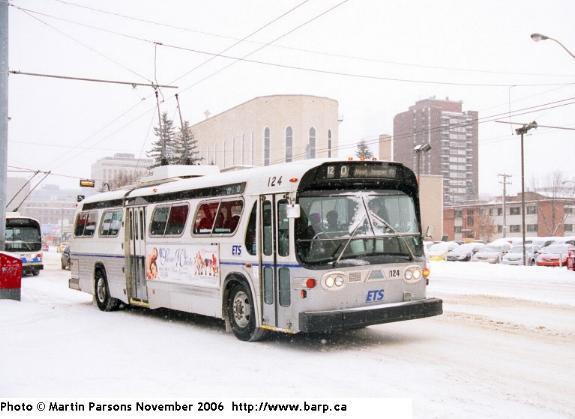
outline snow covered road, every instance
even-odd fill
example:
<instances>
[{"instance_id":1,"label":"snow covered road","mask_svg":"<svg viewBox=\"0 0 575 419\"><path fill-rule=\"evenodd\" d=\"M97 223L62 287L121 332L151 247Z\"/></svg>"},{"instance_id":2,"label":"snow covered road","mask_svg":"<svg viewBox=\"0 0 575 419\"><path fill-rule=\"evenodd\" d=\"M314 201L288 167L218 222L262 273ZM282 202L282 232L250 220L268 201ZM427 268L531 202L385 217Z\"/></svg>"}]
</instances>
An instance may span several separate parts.
<instances>
[{"instance_id":1,"label":"snow covered road","mask_svg":"<svg viewBox=\"0 0 575 419\"><path fill-rule=\"evenodd\" d=\"M48 267L37 277L23 278L22 303L0 299L0 397L45 396L232 397L405 397L413 399L415 417L574 417L575 410L575 273L552 268L516 267L463 263L433 263L429 295L444 298L445 315L437 317L370 327L363 330L328 336L281 336L259 343L245 343L224 332L223 322L214 319L159 310L130 309L104 314L92 304L90 296L67 288L68 272L59 270L58 255L47 253Z\"/></svg>"}]
</instances>

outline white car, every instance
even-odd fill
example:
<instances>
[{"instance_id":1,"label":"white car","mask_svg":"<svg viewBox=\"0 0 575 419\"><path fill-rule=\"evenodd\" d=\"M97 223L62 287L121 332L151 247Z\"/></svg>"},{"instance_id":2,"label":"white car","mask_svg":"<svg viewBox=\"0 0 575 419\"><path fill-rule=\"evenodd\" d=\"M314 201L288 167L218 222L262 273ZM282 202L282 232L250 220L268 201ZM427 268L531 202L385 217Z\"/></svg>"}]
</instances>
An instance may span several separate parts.
<instances>
[{"instance_id":1,"label":"white car","mask_svg":"<svg viewBox=\"0 0 575 419\"><path fill-rule=\"evenodd\" d=\"M471 260L479 262L500 263L504 255L510 250L511 246L509 243L503 243L499 245L488 244L484 247L474 254Z\"/></svg>"},{"instance_id":2,"label":"white car","mask_svg":"<svg viewBox=\"0 0 575 419\"><path fill-rule=\"evenodd\" d=\"M453 242L440 242L436 243L428 248L427 254L430 261L436 261L445 260L448 253L458 247L459 245L458 243L451 241Z\"/></svg>"},{"instance_id":3,"label":"white car","mask_svg":"<svg viewBox=\"0 0 575 419\"><path fill-rule=\"evenodd\" d=\"M446 257L446 261L470 261L473 255L483 248L486 244L475 242L471 243L465 243L457 247L448 253Z\"/></svg>"},{"instance_id":4,"label":"white car","mask_svg":"<svg viewBox=\"0 0 575 419\"><path fill-rule=\"evenodd\" d=\"M502 264L515 265L523 265L523 247L520 243L519 245L514 245L503 257L501 261ZM526 244L525 248L526 254L526 259L527 265L534 265L538 252L539 248L532 244Z\"/></svg>"}]
</instances>

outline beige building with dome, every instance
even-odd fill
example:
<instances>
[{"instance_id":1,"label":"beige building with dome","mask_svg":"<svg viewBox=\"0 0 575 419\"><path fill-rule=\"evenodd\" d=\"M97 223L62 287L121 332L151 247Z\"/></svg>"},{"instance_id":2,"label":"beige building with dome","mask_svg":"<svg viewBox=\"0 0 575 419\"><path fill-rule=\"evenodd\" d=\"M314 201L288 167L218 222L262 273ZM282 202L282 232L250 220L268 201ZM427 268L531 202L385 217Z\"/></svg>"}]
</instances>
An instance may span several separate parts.
<instances>
[{"instance_id":1,"label":"beige building with dome","mask_svg":"<svg viewBox=\"0 0 575 419\"><path fill-rule=\"evenodd\" d=\"M222 170L245 166L261 166L310 158L329 157L337 157L338 137L338 101L329 98L306 95L273 95L257 97L211 117L192 126L192 132L198 144L203 164L215 164Z\"/></svg>"}]
</instances>

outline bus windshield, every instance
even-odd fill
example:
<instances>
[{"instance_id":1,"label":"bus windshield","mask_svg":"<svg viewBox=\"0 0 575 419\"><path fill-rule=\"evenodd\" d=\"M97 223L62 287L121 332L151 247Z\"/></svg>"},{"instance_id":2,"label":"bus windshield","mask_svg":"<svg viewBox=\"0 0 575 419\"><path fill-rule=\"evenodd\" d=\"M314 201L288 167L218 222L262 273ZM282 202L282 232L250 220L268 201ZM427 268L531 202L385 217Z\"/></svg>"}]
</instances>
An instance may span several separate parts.
<instances>
[{"instance_id":1,"label":"bus windshield","mask_svg":"<svg viewBox=\"0 0 575 419\"><path fill-rule=\"evenodd\" d=\"M7 225L5 236L5 250L9 252L36 251L41 251L41 234L39 226L31 225L23 225L15 226Z\"/></svg>"},{"instance_id":2,"label":"bus windshield","mask_svg":"<svg viewBox=\"0 0 575 419\"><path fill-rule=\"evenodd\" d=\"M296 246L299 259L306 265L361 265L381 263L393 263L409 261L423 255L422 241L413 199L400 190L361 193L315 194L311 193L300 197L301 217L296 220Z\"/></svg>"}]
</instances>

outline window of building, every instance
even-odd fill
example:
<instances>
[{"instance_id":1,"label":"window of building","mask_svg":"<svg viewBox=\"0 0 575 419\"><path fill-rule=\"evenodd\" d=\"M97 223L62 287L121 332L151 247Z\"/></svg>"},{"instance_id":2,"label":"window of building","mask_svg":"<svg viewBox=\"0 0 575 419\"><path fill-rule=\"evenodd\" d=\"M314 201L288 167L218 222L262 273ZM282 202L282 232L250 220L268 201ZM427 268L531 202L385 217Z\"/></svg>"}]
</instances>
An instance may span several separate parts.
<instances>
[{"instance_id":1,"label":"window of building","mask_svg":"<svg viewBox=\"0 0 575 419\"><path fill-rule=\"evenodd\" d=\"M93 236L96 229L97 219L97 212L82 212L77 215L75 224L74 233L75 237L89 237Z\"/></svg>"},{"instance_id":2,"label":"window of building","mask_svg":"<svg viewBox=\"0 0 575 419\"><path fill-rule=\"evenodd\" d=\"M473 226L474 224L474 219L473 215L468 215L467 218L467 226Z\"/></svg>"},{"instance_id":3,"label":"window of building","mask_svg":"<svg viewBox=\"0 0 575 419\"><path fill-rule=\"evenodd\" d=\"M462 229L462 227L460 226L455 226L454 228L454 232L457 233L461 233Z\"/></svg>"},{"instance_id":4,"label":"window of building","mask_svg":"<svg viewBox=\"0 0 575 419\"><path fill-rule=\"evenodd\" d=\"M527 224L526 227L526 231L529 232L537 232L538 226L537 224Z\"/></svg>"},{"instance_id":5,"label":"window of building","mask_svg":"<svg viewBox=\"0 0 575 419\"><path fill-rule=\"evenodd\" d=\"M462 210L454 210L454 217L457 218L461 218L462 216Z\"/></svg>"},{"instance_id":6,"label":"window of building","mask_svg":"<svg viewBox=\"0 0 575 419\"><path fill-rule=\"evenodd\" d=\"M270 165L271 156L270 143L270 129L266 127L264 131L264 164L265 166Z\"/></svg>"},{"instance_id":7,"label":"window of building","mask_svg":"<svg viewBox=\"0 0 575 419\"><path fill-rule=\"evenodd\" d=\"M332 157L332 141L331 130L328 130L328 157Z\"/></svg>"},{"instance_id":8,"label":"window of building","mask_svg":"<svg viewBox=\"0 0 575 419\"><path fill-rule=\"evenodd\" d=\"M510 215L520 215L520 207L510 207Z\"/></svg>"},{"instance_id":9,"label":"window of building","mask_svg":"<svg viewBox=\"0 0 575 419\"><path fill-rule=\"evenodd\" d=\"M116 237L118 234L121 227L122 219L122 212L121 208L116 210L112 210L104 211L101 220L99 233L100 237Z\"/></svg>"},{"instance_id":10,"label":"window of building","mask_svg":"<svg viewBox=\"0 0 575 419\"><path fill-rule=\"evenodd\" d=\"M564 231L567 232L572 232L573 230L573 224L564 224Z\"/></svg>"},{"instance_id":11,"label":"window of building","mask_svg":"<svg viewBox=\"0 0 575 419\"><path fill-rule=\"evenodd\" d=\"M309 135L308 152L308 158L315 158L316 156L316 132L315 128L311 127L309 131Z\"/></svg>"},{"instance_id":12,"label":"window of building","mask_svg":"<svg viewBox=\"0 0 575 419\"><path fill-rule=\"evenodd\" d=\"M526 209L526 213L529 214L537 214L537 206L527 206Z\"/></svg>"},{"instance_id":13,"label":"window of building","mask_svg":"<svg viewBox=\"0 0 575 419\"><path fill-rule=\"evenodd\" d=\"M493 208L489 208L488 210L488 214L489 216L493 216L494 210Z\"/></svg>"},{"instance_id":14,"label":"window of building","mask_svg":"<svg viewBox=\"0 0 575 419\"><path fill-rule=\"evenodd\" d=\"M497 228L498 233L502 233L503 227L502 229L502 225L498 225Z\"/></svg>"},{"instance_id":15,"label":"window of building","mask_svg":"<svg viewBox=\"0 0 575 419\"><path fill-rule=\"evenodd\" d=\"M150 230L150 236L178 236L182 234L186 223L189 208L188 204L176 204L178 205L156 207L152 215L152 220Z\"/></svg>"},{"instance_id":16,"label":"window of building","mask_svg":"<svg viewBox=\"0 0 575 419\"><path fill-rule=\"evenodd\" d=\"M503 212L502 209L503 208L497 208L497 215L500 216L501 216Z\"/></svg>"},{"instance_id":17,"label":"window of building","mask_svg":"<svg viewBox=\"0 0 575 419\"><path fill-rule=\"evenodd\" d=\"M510 232L513 233L517 233L521 232L521 226L519 225L510 225Z\"/></svg>"},{"instance_id":18,"label":"window of building","mask_svg":"<svg viewBox=\"0 0 575 419\"><path fill-rule=\"evenodd\" d=\"M293 159L293 131L291 127L287 127L285 133L285 162L291 162Z\"/></svg>"},{"instance_id":19,"label":"window of building","mask_svg":"<svg viewBox=\"0 0 575 419\"><path fill-rule=\"evenodd\" d=\"M573 206L567 206L567 204L564 208L564 213L567 214L573 214L575 211Z\"/></svg>"}]
</instances>

